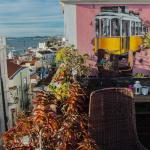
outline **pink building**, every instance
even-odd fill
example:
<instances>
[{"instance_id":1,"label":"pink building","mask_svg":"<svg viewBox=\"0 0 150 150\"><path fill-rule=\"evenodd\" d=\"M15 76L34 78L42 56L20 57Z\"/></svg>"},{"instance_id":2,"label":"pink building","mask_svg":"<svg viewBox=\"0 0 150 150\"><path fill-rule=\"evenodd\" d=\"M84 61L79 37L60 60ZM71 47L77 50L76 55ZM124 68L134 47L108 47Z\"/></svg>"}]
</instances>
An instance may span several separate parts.
<instances>
[{"instance_id":1,"label":"pink building","mask_svg":"<svg viewBox=\"0 0 150 150\"><path fill-rule=\"evenodd\" d=\"M81 52L85 52L91 55L93 55L93 49L94 47L92 43L93 39L95 36L95 16L101 11L101 7L108 6L127 6L128 9L135 12L138 12L144 23L145 24L149 27L150 27L150 0L61 0L61 3L63 7L64 17L64 31L65 37L68 43L68 44L72 44L76 46Z\"/></svg>"}]
</instances>

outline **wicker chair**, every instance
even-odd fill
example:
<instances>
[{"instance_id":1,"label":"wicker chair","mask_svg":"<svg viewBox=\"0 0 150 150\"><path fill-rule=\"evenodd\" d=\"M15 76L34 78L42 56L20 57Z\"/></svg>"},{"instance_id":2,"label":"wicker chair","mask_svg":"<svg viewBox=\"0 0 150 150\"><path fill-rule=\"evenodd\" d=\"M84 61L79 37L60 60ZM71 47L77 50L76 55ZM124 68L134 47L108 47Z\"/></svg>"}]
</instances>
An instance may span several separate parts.
<instances>
[{"instance_id":1,"label":"wicker chair","mask_svg":"<svg viewBox=\"0 0 150 150\"><path fill-rule=\"evenodd\" d=\"M102 150L147 150L142 145L139 140L137 134L136 128L135 107L133 99L133 95L132 93L129 89L125 88L108 88L106 89L98 90L93 92L91 95L90 99L89 116L89 131L91 135L92 138L96 140L96 142Z\"/></svg>"}]
</instances>

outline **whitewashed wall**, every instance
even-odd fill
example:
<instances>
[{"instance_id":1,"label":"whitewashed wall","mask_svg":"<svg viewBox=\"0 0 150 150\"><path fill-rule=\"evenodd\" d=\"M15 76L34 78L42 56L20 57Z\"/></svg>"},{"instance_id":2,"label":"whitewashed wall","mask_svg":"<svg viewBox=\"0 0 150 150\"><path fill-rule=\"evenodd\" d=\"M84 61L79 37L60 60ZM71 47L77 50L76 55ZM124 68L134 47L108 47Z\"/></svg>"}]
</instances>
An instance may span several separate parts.
<instances>
[{"instance_id":1,"label":"whitewashed wall","mask_svg":"<svg viewBox=\"0 0 150 150\"><path fill-rule=\"evenodd\" d=\"M64 7L64 31L65 39L66 39L68 44L76 45L74 46L77 47L77 35L76 20L76 5L69 4L65 4Z\"/></svg>"},{"instance_id":2,"label":"whitewashed wall","mask_svg":"<svg viewBox=\"0 0 150 150\"><path fill-rule=\"evenodd\" d=\"M8 108L9 112L9 125L11 128L12 124L12 118L11 109L16 109L18 113L20 110L21 112L21 102L25 102L29 97L25 91L23 90L27 87L25 86L29 87L30 83L30 73L29 68L25 68L21 70L14 76L14 77L8 80L8 83L9 87L13 87L16 86L18 90L18 92L17 96L19 99L18 103L17 104L13 104L12 98L8 100L11 103L12 103L11 105L10 104ZM24 79L26 79L26 83L25 84Z\"/></svg>"},{"instance_id":3,"label":"whitewashed wall","mask_svg":"<svg viewBox=\"0 0 150 150\"><path fill-rule=\"evenodd\" d=\"M8 110L7 112L8 108L7 98L8 96L8 78L7 67L7 63L6 48L6 38L4 37L0 37L0 65L1 75L3 82L4 90L5 106L7 115L6 113L7 117L8 115ZM2 92L0 88L0 133L4 131L5 131L4 120L4 111L3 106L4 108L2 101ZM1 83L0 85L1 87Z\"/></svg>"}]
</instances>

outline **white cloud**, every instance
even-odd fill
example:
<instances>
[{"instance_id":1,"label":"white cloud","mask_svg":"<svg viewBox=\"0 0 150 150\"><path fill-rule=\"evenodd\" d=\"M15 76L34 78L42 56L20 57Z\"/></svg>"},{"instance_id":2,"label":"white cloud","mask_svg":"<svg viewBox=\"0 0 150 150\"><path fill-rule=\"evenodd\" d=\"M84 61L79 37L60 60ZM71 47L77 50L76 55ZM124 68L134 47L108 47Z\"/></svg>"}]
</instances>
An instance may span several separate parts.
<instances>
[{"instance_id":1,"label":"white cloud","mask_svg":"<svg viewBox=\"0 0 150 150\"><path fill-rule=\"evenodd\" d=\"M55 33L63 32L63 17L60 6L59 5L59 0L10 0L0 0L0 34L4 34L10 36L22 36L22 34L27 32L28 30L30 35L30 36L34 35L36 30L36 34L38 35L45 33L49 33L49 31L54 30ZM55 23L55 30L53 27Z\"/></svg>"}]
</instances>

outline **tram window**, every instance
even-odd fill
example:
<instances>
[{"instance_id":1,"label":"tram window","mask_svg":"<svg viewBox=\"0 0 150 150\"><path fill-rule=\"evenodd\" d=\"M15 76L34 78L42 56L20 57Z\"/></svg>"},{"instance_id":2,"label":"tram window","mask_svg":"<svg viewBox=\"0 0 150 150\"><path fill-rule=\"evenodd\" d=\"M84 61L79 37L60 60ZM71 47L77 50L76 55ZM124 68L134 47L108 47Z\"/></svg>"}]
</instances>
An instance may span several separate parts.
<instances>
[{"instance_id":1,"label":"tram window","mask_svg":"<svg viewBox=\"0 0 150 150\"><path fill-rule=\"evenodd\" d=\"M139 33L139 24L140 23L136 22L135 35L138 35Z\"/></svg>"},{"instance_id":2,"label":"tram window","mask_svg":"<svg viewBox=\"0 0 150 150\"><path fill-rule=\"evenodd\" d=\"M146 34L145 33L144 30L144 26L142 24L142 35Z\"/></svg>"},{"instance_id":3,"label":"tram window","mask_svg":"<svg viewBox=\"0 0 150 150\"><path fill-rule=\"evenodd\" d=\"M142 35L142 23L139 23L139 35Z\"/></svg>"},{"instance_id":4,"label":"tram window","mask_svg":"<svg viewBox=\"0 0 150 150\"><path fill-rule=\"evenodd\" d=\"M147 34L149 32L148 27L147 27L143 25L143 34Z\"/></svg>"},{"instance_id":5,"label":"tram window","mask_svg":"<svg viewBox=\"0 0 150 150\"><path fill-rule=\"evenodd\" d=\"M99 19L96 19L95 21L95 25L96 37L99 37Z\"/></svg>"},{"instance_id":6,"label":"tram window","mask_svg":"<svg viewBox=\"0 0 150 150\"><path fill-rule=\"evenodd\" d=\"M135 22L132 21L131 24L131 35L135 35Z\"/></svg>"},{"instance_id":7,"label":"tram window","mask_svg":"<svg viewBox=\"0 0 150 150\"><path fill-rule=\"evenodd\" d=\"M120 28L119 19L115 18L111 20L111 36L120 36Z\"/></svg>"},{"instance_id":8,"label":"tram window","mask_svg":"<svg viewBox=\"0 0 150 150\"><path fill-rule=\"evenodd\" d=\"M122 20L122 36L129 36L129 21L127 20Z\"/></svg>"},{"instance_id":9,"label":"tram window","mask_svg":"<svg viewBox=\"0 0 150 150\"><path fill-rule=\"evenodd\" d=\"M146 35L149 31L149 30L147 26L146 29Z\"/></svg>"},{"instance_id":10,"label":"tram window","mask_svg":"<svg viewBox=\"0 0 150 150\"><path fill-rule=\"evenodd\" d=\"M110 36L110 20L106 18L102 18L104 19L101 19L101 36Z\"/></svg>"},{"instance_id":11,"label":"tram window","mask_svg":"<svg viewBox=\"0 0 150 150\"><path fill-rule=\"evenodd\" d=\"M143 33L146 34L146 28L147 27L143 26Z\"/></svg>"},{"instance_id":12,"label":"tram window","mask_svg":"<svg viewBox=\"0 0 150 150\"><path fill-rule=\"evenodd\" d=\"M143 29L144 34L147 34L149 32L148 27L144 26Z\"/></svg>"}]
</instances>

